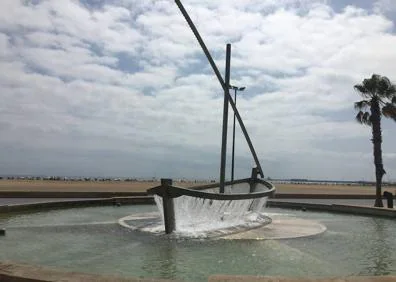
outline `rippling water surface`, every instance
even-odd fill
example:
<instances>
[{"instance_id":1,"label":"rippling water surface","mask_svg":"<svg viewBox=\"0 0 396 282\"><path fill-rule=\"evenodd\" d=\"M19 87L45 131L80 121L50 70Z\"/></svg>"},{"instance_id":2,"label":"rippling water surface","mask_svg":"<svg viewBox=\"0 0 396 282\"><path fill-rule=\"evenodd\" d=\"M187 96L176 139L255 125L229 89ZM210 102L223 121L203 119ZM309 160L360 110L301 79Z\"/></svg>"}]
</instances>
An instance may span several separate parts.
<instances>
[{"instance_id":1,"label":"rippling water surface","mask_svg":"<svg viewBox=\"0 0 396 282\"><path fill-rule=\"evenodd\" d=\"M240 240L170 240L162 236L155 236L125 229L118 225L117 220L129 214L156 211L156 206L124 206L120 207L105 207L81 208L24 214L0 215L0 226L7 229L7 235L0 238L0 259L58 267L75 271L133 276L181 279L191 281L206 281L210 274L247 274L252 275L317 276L373 275L396 274L396 221L389 219L324 213L306 212L277 209L266 209L269 214L279 214L317 221L327 226L327 231L319 236L295 239L258 241Z\"/></svg>"}]
</instances>

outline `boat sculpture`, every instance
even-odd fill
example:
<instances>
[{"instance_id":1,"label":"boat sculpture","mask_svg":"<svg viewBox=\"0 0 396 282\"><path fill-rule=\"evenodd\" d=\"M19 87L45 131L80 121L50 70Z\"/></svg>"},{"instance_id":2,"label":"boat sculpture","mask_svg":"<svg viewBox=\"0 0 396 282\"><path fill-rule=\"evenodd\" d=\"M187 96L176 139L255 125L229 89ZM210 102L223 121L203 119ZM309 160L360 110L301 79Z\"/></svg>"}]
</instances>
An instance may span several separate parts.
<instances>
[{"instance_id":1,"label":"boat sculpture","mask_svg":"<svg viewBox=\"0 0 396 282\"><path fill-rule=\"evenodd\" d=\"M267 198L275 193L275 188L272 184L257 177L258 175L264 178L263 171L251 141L235 103L230 94L230 74L231 44L226 44L226 59L225 78L224 81L216 65L199 33L180 0L175 1L199 43L223 89L224 95L222 138L220 174L220 182L216 184L187 188L172 186L172 179L161 179L161 185L147 190L148 194L153 194L165 226L165 230L167 234L177 231L208 231L224 229L238 229L238 227L253 227L271 222L269 218L263 215L261 211L266 202ZM228 104L232 108L241 128L253 157L256 165L252 170L251 177L227 182L225 180L225 175L227 140Z\"/></svg>"},{"instance_id":2,"label":"boat sculpture","mask_svg":"<svg viewBox=\"0 0 396 282\"><path fill-rule=\"evenodd\" d=\"M241 179L225 183L225 192L220 194L220 187L219 183L189 188L185 188L173 186L171 179L161 179L161 185L147 190L148 194L153 194L158 208L165 226L165 233L169 234L175 232L186 233L209 232L216 232L220 230L229 233L265 225L271 222L271 219L261 213L262 207L266 204L267 198L274 194L275 188L271 183L255 177Z\"/></svg>"}]
</instances>

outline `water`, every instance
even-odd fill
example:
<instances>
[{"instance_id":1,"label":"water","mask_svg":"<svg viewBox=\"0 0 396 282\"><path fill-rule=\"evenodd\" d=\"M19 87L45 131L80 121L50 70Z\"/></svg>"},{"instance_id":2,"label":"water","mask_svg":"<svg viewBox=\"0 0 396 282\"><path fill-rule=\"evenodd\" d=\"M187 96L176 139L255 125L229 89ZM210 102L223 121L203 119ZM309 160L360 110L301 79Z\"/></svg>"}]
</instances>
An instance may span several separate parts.
<instances>
[{"instance_id":1,"label":"water","mask_svg":"<svg viewBox=\"0 0 396 282\"><path fill-rule=\"evenodd\" d=\"M177 198L173 199L174 203L176 229L176 233L187 235L193 234L197 235L205 232L245 225L264 224L266 221L259 220L260 212L267 198L239 200L229 201L231 200L215 200L205 199L187 196L182 196ZM163 215L162 198L156 195L154 197L163 222Z\"/></svg>"},{"instance_id":2,"label":"water","mask_svg":"<svg viewBox=\"0 0 396 282\"><path fill-rule=\"evenodd\" d=\"M319 236L284 240L194 240L176 239L129 230L118 225L117 220L130 214L152 212L156 211L156 206L130 206L114 207L79 208L66 210L58 210L28 214L0 215L0 226L7 228L7 235L0 238L0 259L51 266L76 271L128 276L179 279L187 281L207 281L207 277L212 274L233 274L307 277L327 277L357 275L375 275L396 274L396 224L394 220L388 219L325 213L294 211L278 209L266 209L270 217L285 216L318 221L327 227L327 231Z\"/></svg>"},{"instance_id":3,"label":"water","mask_svg":"<svg viewBox=\"0 0 396 282\"><path fill-rule=\"evenodd\" d=\"M193 197L184 195L173 199L175 216L176 233L183 236L199 236L211 231L237 227L254 227L268 223L270 223L270 219L265 220L261 214L261 211L267 202L267 197L250 199L230 200L216 200ZM249 193L250 187L249 183L238 183L240 184L229 185L225 186L225 194ZM154 194L154 198L163 222L164 222L163 205L162 198ZM219 194L219 187L216 188L203 190L207 193Z\"/></svg>"}]
</instances>

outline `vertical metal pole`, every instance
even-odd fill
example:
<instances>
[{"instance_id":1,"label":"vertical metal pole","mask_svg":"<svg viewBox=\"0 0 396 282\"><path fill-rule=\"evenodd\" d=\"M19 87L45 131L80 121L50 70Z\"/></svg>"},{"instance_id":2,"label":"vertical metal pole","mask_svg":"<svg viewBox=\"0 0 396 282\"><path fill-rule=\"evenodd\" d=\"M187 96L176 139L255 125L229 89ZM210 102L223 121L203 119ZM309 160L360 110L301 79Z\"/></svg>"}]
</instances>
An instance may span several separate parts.
<instances>
[{"instance_id":1,"label":"vertical metal pole","mask_svg":"<svg viewBox=\"0 0 396 282\"><path fill-rule=\"evenodd\" d=\"M256 184L257 177L258 173L258 169L255 167L256 168L252 168L250 183L250 193L254 192Z\"/></svg>"},{"instance_id":2,"label":"vertical metal pole","mask_svg":"<svg viewBox=\"0 0 396 282\"><path fill-rule=\"evenodd\" d=\"M220 193L224 193L225 187L225 172L226 164L227 142L227 137L228 115L228 106L229 100L228 102L229 93L230 71L231 49L231 44L226 44L226 55L225 78L225 86L226 86L224 90L225 94L224 96L223 115L222 138L221 156L220 175Z\"/></svg>"},{"instance_id":3,"label":"vertical metal pole","mask_svg":"<svg viewBox=\"0 0 396 282\"><path fill-rule=\"evenodd\" d=\"M231 181L235 180L234 179L234 169L235 147L235 113L234 111L233 120L233 135L232 152L232 158L231 175ZM235 88L234 91L234 101L236 107L237 97L237 88Z\"/></svg>"},{"instance_id":4,"label":"vertical metal pole","mask_svg":"<svg viewBox=\"0 0 396 282\"><path fill-rule=\"evenodd\" d=\"M169 191L168 187L173 185L172 184L172 179L161 179L161 185L164 186L164 193L162 198L163 200L163 212L164 216L165 232L167 234L169 234L175 231L175 219L174 204L173 199L169 193Z\"/></svg>"}]
</instances>

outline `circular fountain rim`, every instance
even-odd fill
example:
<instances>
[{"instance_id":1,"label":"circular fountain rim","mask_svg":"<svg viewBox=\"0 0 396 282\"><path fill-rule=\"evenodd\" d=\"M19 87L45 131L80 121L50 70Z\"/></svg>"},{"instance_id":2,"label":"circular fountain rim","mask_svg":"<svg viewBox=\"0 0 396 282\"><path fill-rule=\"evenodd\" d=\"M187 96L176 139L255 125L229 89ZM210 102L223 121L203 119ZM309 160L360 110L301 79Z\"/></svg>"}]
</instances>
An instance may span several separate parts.
<instances>
[{"instance_id":1,"label":"circular fountain rim","mask_svg":"<svg viewBox=\"0 0 396 282\"><path fill-rule=\"evenodd\" d=\"M61 200L55 201L51 200L29 203L0 205L0 212L6 214L6 213L21 212L33 212L47 210L68 209L85 207L106 206L110 206L117 203L129 205L155 205L152 197L137 195L139 196L123 196L103 198L76 199L72 198L69 200ZM361 216L392 218L396 218L396 209L379 208L368 206L332 204L312 203L307 203L291 201L277 201L272 198L266 203L270 207L292 210L304 210L320 212L337 213L342 213ZM33 197L25 197L29 199ZM324 193L322 196L326 196Z\"/></svg>"}]
</instances>

